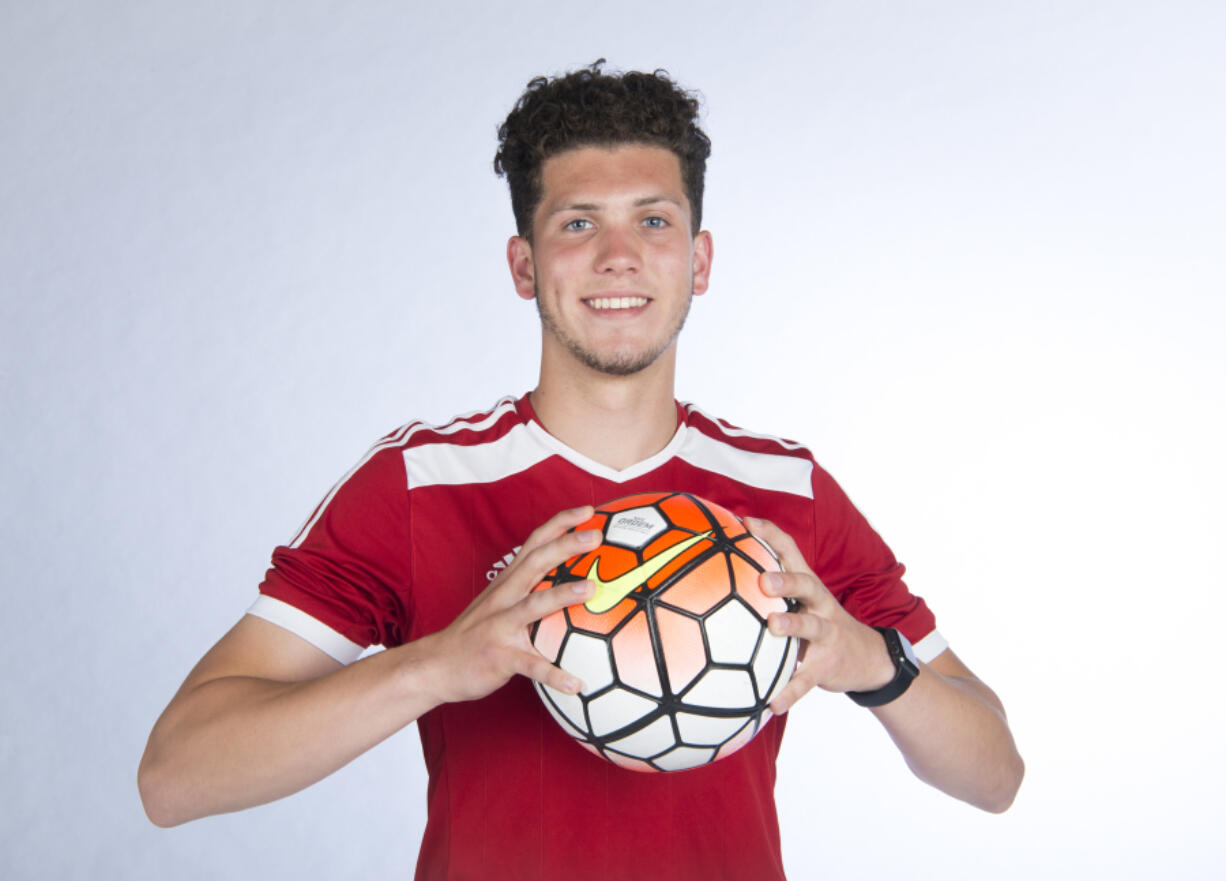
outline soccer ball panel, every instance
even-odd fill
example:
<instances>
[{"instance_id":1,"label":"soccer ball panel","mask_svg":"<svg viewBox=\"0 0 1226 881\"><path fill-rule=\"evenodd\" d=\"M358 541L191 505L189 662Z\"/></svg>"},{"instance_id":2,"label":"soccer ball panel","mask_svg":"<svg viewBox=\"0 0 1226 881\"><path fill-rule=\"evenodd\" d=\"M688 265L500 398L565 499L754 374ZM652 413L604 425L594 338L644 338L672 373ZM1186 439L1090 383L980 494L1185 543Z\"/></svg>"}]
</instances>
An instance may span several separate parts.
<instances>
[{"instance_id":1,"label":"soccer ball panel","mask_svg":"<svg viewBox=\"0 0 1226 881\"><path fill-rule=\"evenodd\" d=\"M650 636L646 612L639 612L612 637L612 643L616 675L624 685L659 697L663 696L660 680Z\"/></svg>"},{"instance_id":2,"label":"soccer ball panel","mask_svg":"<svg viewBox=\"0 0 1226 881\"><path fill-rule=\"evenodd\" d=\"M606 744L606 748L634 757L649 758L673 747L676 743L671 722L669 716L661 716L647 726L628 736Z\"/></svg>"},{"instance_id":3,"label":"soccer ball panel","mask_svg":"<svg viewBox=\"0 0 1226 881\"><path fill-rule=\"evenodd\" d=\"M749 673L743 670L713 669L706 671L698 680L693 687L682 696L686 704L693 706L733 709L751 709L755 703L755 693Z\"/></svg>"},{"instance_id":4,"label":"soccer ball panel","mask_svg":"<svg viewBox=\"0 0 1226 881\"><path fill-rule=\"evenodd\" d=\"M610 761L623 768L636 771L654 773L658 773L659 770L645 761L622 755L611 750L607 750L597 754L602 755Z\"/></svg>"},{"instance_id":5,"label":"soccer ball panel","mask_svg":"<svg viewBox=\"0 0 1226 881\"><path fill-rule=\"evenodd\" d=\"M788 643L783 664L780 670L779 678L775 685L765 699L767 703L774 699L791 678L796 667L800 641L796 639L787 639ZM763 680L761 688L769 688L769 683Z\"/></svg>"},{"instance_id":6,"label":"soccer ball panel","mask_svg":"<svg viewBox=\"0 0 1226 881\"><path fill-rule=\"evenodd\" d=\"M752 738L765 722L765 713L761 724L756 726L752 719L731 739L718 749L716 759L724 758L741 748Z\"/></svg>"},{"instance_id":7,"label":"soccer ball panel","mask_svg":"<svg viewBox=\"0 0 1226 881\"><path fill-rule=\"evenodd\" d=\"M712 661L719 663L747 664L751 660L762 629L761 623L745 605L734 599L703 620Z\"/></svg>"},{"instance_id":8,"label":"soccer ball panel","mask_svg":"<svg viewBox=\"0 0 1226 881\"><path fill-rule=\"evenodd\" d=\"M556 664L561 646L567 630L567 623L564 611L560 610L541 619L533 639L533 645L540 653L552 663Z\"/></svg>"},{"instance_id":9,"label":"soccer ball panel","mask_svg":"<svg viewBox=\"0 0 1226 881\"><path fill-rule=\"evenodd\" d=\"M719 516L719 521L724 528L724 532L727 539L734 542L739 541L745 536L749 534L742 521L734 515L729 515L730 522L725 522L725 517Z\"/></svg>"},{"instance_id":10,"label":"soccer ball panel","mask_svg":"<svg viewBox=\"0 0 1226 881\"><path fill-rule=\"evenodd\" d=\"M726 558L722 553L712 556L697 567L685 577L669 587L662 600L670 605L698 614L702 614L713 608L731 592Z\"/></svg>"},{"instance_id":11,"label":"soccer ball panel","mask_svg":"<svg viewBox=\"0 0 1226 881\"><path fill-rule=\"evenodd\" d=\"M616 547L605 544L590 552L571 570L574 574L584 578L595 576L607 581L614 579L638 565L639 561L637 554L632 550L621 547Z\"/></svg>"},{"instance_id":12,"label":"soccer ball panel","mask_svg":"<svg viewBox=\"0 0 1226 881\"><path fill-rule=\"evenodd\" d=\"M671 691L675 694L679 693L708 665L699 622L673 611L657 607L656 620L664 656L664 672L668 679Z\"/></svg>"},{"instance_id":13,"label":"soccer ball panel","mask_svg":"<svg viewBox=\"0 0 1226 881\"><path fill-rule=\"evenodd\" d=\"M587 696L612 684L614 680L607 643L603 639L572 632L567 639L558 665L567 672L579 678L583 684L582 693Z\"/></svg>"},{"instance_id":14,"label":"soccer ball panel","mask_svg":"<svg viewBox=\"0 0 1226 881\"><path fill-rule=\"evenodd\" d=\"M746 532L743 522L735 514L723 507L710 502L704 502L705 505L714 519L730 539Z\"/></svg>"},{"instance_id":15,"label":"soccer ball panel","mask_svg":"<svg viewBox=\"0 0 1226 881\"><path fill-rule=\"evenodd\" d=\"M682 550L673 552L677 555L670 559L646 581L647 589L653 591L670 581L676 574L690 565L696 559L709 552L714 543L708 538L695 536L674 530L667 534L661 542L659 551L652 550L651 556L667 551L679 544L693 542L684 545ZM690 576L686 575L685 581L688 582ZM676 541L669 540L676 537Z\"/></svg>"},{"instance_id":16,"label":"soccer ball panel","mask_svg":"<svg viewBox=\"0 0 1226 881\"><path fill-rule=\"evenodd\" d=\"M649 507L641 507L619 512L610 517L604 535L606 542L628 548L641 549L656 536L667 529L668 523L656 509Z\"/></svg>"},{"instance_id":17,"label":"soccer ball panel","mask_svg":"<svg viewBox=\"0 0 1226 881\"><path fill-rule=\"evenodd\" d=\"M737 548L757 564L761 571L783 571L778 558L766 544L751 534L736 543Z\"/></svg>"},{"instance_id":18,"label":"soccer ball panel","mask_svg":"<svg viewBox=\"0 0 1226 881\"><path fill-rule=\"evenodd\" d=\"M576 604L566 608L565 612L573 628L599 635L602 637L614 631L626 617L633 613L638 607L633 599L627 597L607 611L597 614L588 610L584 604Z\"/></svg>"},{"instance_id":19,"label":"soccer ball panel","mask_svg":"<svg viewBox=\"0 0 1226 881\"><path fill-rule=\"evenodd\" d=\"M643 550L643 556L645 560L667 551L674 546L687 541L694 541L692 547L698 547L697 551L687 553L681 558L686 562L709 548L712 543L708 540L694 542L696 536L705 536L709 530L697 533L693 533L676 528L672 528L659 536Z\"/></svg>"},{"instance_id":20,"label":"soccer ball panel","mask_svg":"<svg viewBox=\"0 0 1226 881\"><path fill-rule=\"evenodd\" d=\"M598 738L633 724L656 709L657 705L655 701L630 693L617 687L588 702L588 715L591 725L591 731Z\"/></svg>"},{"instance_id":21,"label":"soccer ball panel","mask_svg":"<svg viewBox=\"0 0 1226 881\"><path fill-rule=\"evenodd\" d=\"M675 716L682 741L686 744L700 746L705 745L718 746L735 734L747 722L746 717L717 717L684 712L678 712Z\"/></svg>"},{"instance_id":22,"label":"soccer ball panel","mask_svg":"<svg viewBox=\"0 0 1226 881\"><path fill-rule=\"evenodd\" d=\"M742 558L733 555L730 559L737 592L758 614L764 620L773 612L785 612L789 609L786 600L781 597L767 595L762 592L760 584L760 572Z\"/></svg>"},{"instance_id":23,"label":"soccer ball panel","mask_svg":"<svg viewBox=\"0 0 1226 881\"><path fill-rule=\"evenodd\" d=\"M781 686L776 680L786 683L792 670L784 668L785 655L790 645L796 641L786 637L776 636L767 631L763 635L763 639L753 663L753 672L759 690L767 701L771 699ZM770 695L764 694L769 691Z\"/></svg>"},{"instance_id":24,"label":"soccer ball panel","mask_svg":"<svg viewBox=\"0 0 1226 881\"><path fill-rule=\"evenodd\" d=\"M706 532L711 526L710 521L702 510L691 498L684 495L676 495L660 502L659 506L671 522L677 526L695 533Z\"/></svg>"},{"instance_id":25,"label":"soccer ball panel","mask_svg":"<svg viewBox=\"0 0 1226 881\"><path fill-rule=\"evenodd\" d=\"M692 768L711 761L716 751L710 748L698 748L679 746L665 754L652 760L655 764L665 770L682 770Z\"/></svg>"},{"instance_id":26,"label":"soccer ball panel","mask_svg":"<svg viewBox=\"0 0 1226 881\"><path fill-rule=\"evenodd\" d=\"M576 737L583 738L581 733L576 734L573 728L581 732L587 728L581 699L576 695L571 695L538 683L534 683L538 692L552 715L561 722L563 728Z\"/></svg>"}]
</instances>

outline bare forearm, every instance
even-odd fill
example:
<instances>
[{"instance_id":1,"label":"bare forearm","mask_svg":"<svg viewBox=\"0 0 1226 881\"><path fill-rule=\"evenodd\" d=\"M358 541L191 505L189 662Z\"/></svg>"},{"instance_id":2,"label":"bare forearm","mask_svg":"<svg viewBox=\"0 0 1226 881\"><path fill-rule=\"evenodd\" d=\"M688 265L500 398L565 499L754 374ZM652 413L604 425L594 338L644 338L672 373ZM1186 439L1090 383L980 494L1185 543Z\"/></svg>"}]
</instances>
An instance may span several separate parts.
<instances>
[{"instance_id":1,"label":"bare forearm","mask_svg":"<svg viewBox=\"0 0 1226 881\"><path fill-rule=\"evenodd\" d=\"M1006 721L1002 705L993 692L977 679L943 675L927 665L902 698L873 710L903 754L908 765L919 778L946 793L988 811L1002 812L1012 805L1025 769Z\"/></svg>"},{"instance_id":2,"label":"bare forearm","mask_svg":"<svg viewBox=\"0 0 1226 881\"><path fill-rule=\"evenodd\" d=\"M598 543L599 530L567 531L591 517L591 507L563 511L532 532L511 564L444 630L343 667L324 652L285 629L251 615L244 616L202 659L155 726L140 765L137 784L151 821L166 827L199 817L251 807L288 795L321 779L441 703L481 699L503 686L514 675L523 675L573 695L581 683L546 660L528 641L529 624L587 597L594 587L590 582L566 583L541 591L535 589L549 569Z\"/></svg>"},{"instance_id":3,"label":"bare forearm","mask_svg":"<svg viewBox=\"0 0 1226 881\"><path fill-rule=\"evenodd\" d=\"M438 702L426 690L426 647L418 642L373 656L319 678L298 682L285 682L241 676L222 676L185 689L171 704L153 730L139 770L139 787L149 816L157 825L170 826L200 817L263 804L302 789L328 775L428 711Z\"/></svg>"}]
</instances>

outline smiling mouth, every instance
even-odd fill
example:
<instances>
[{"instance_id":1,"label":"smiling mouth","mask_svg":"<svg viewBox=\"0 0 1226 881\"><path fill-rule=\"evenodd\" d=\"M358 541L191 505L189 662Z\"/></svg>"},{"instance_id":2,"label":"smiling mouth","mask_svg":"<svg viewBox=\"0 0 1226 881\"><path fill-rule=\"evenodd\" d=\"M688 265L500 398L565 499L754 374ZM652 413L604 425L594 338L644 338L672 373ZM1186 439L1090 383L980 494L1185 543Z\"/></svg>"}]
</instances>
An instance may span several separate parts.
<instances>
[{"instance_id":1,"label":"smiling mouth","mask_svg":"<svg viewBox=\"0 0 1226 881\"><path fill-rule=\"evenodd\" d=\"M620 297L603 297L588 299L584 301L588 306L598 310L617 310L638 308L647 305L649 298L639 296L622 296Z\"/></svg>"}]
</instances>

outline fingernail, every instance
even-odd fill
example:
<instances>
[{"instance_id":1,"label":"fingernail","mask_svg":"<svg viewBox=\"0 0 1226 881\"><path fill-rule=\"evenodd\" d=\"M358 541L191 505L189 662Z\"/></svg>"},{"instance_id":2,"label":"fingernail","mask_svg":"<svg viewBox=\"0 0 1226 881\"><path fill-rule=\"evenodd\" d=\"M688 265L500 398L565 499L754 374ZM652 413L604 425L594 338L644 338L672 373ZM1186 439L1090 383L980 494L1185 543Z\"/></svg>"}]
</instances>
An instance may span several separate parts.
<instances>
[{"instance_id":1,"label":"fingernail","mask_svg":"<svg viewBox=\"0 0 1226 881\"><path fill-rule=\"evenodd\" d=\"M781 574L774 572L765 573L765 580L768 590L772 593L779 593L783 582Z\"/></svg>"},{"instance_id":2,"label":"fingernail","mask_svg":"<svg viewBox=\"0 0 1226 881\"><path fill-rule=\"evenodd\" d=\"M790 624L789 619L781 616L772 616L768 622L768 626L771 632L777 636L783 636L788 632Z\"/></svg>"},{"instance_id":3,"label":"fingernail","mask_svg":"<svg viewBox=\"0 0 1226 881\"><path fill-rule=\"evenodd\" d=\"M581 595L586 595L594 590L594 585L591 581L583 580L572 583L572 589L575 594Z\"/></svg>"},{"instance_id":4,"label":"fingernail","mask_svg":"<svg viewBox=\"0 0 1226 881\"><path fill-rule=\"evenodd\" d=\"M760 526L761 522L758 518L746 516L743 519L744 524L749 528L754 529Z\"/></svg>"},{"instance_id":5,"label":"fingernail","mask_svg":"<svg viewBox=\"0 0 1226 881\"><path fill-rule=\"evenodd\" d=\"M576 694L580 692L582 688L582 683L579 679L572 677L567 677L564 683L565 689L572 694Z\"/></svg>"}]
</instances>

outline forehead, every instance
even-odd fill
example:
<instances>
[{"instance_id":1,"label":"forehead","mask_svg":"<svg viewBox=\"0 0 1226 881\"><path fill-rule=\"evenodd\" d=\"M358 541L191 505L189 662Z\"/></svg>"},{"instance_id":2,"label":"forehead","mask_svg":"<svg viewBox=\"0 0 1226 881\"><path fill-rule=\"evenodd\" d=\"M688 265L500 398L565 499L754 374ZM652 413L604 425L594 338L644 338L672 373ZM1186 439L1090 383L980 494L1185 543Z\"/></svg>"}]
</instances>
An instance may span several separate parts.
<instances>
[{"instance_id":1,"label":"forehead","mask_svg":"<svg viewBox=\"0 0 1226 881\"><path fill-rule=\"evenodd\" d=\"M688 202L685 198L679 159L667 148L645 145L619 145L614 147L593 146L576 148L551 157L543 163L541 172L542 197L539 209L547 213L560 210L573 203L600 205L651 197L661 197L675 201L688 210Z\"/></svg>"}]
</instances>

